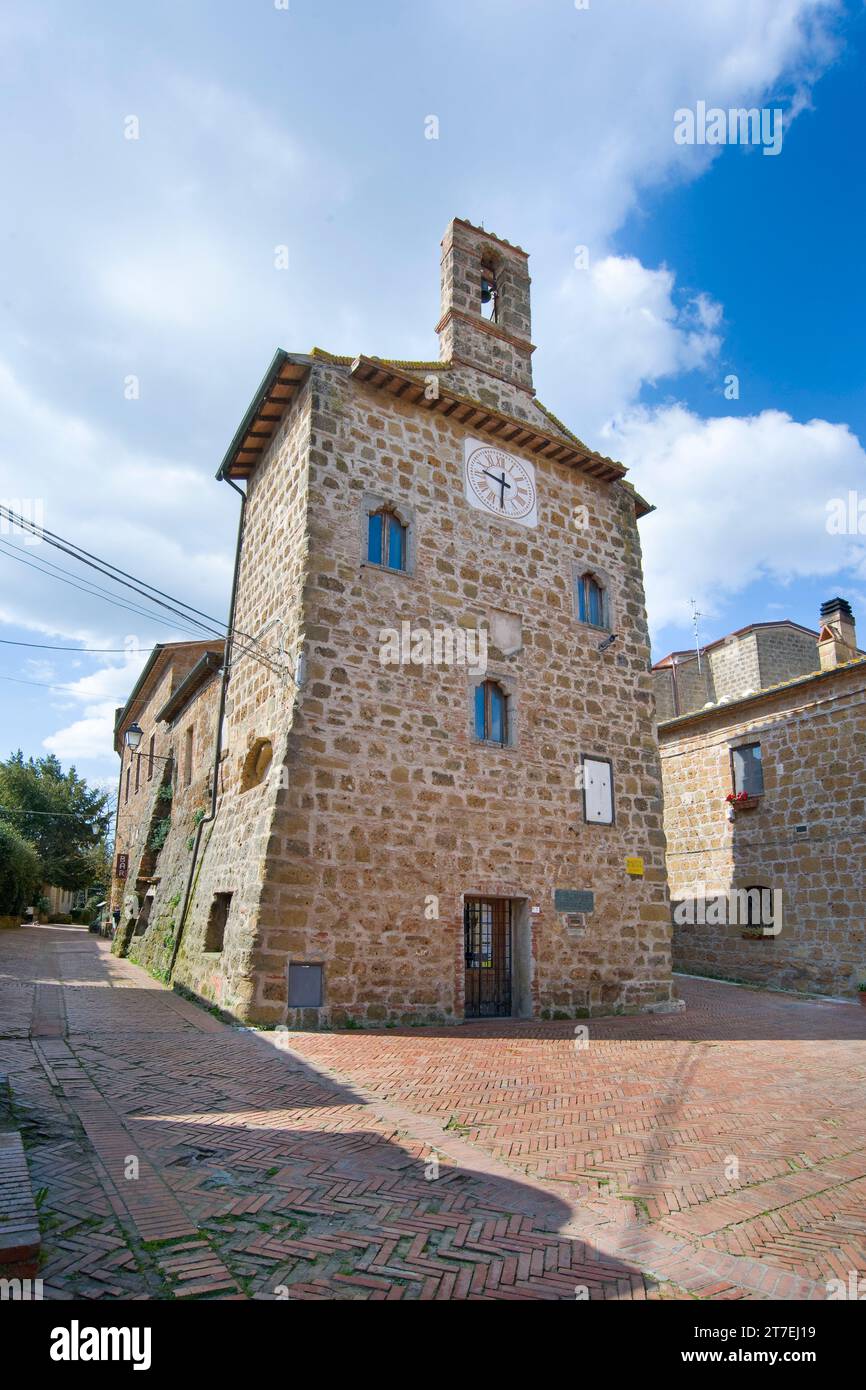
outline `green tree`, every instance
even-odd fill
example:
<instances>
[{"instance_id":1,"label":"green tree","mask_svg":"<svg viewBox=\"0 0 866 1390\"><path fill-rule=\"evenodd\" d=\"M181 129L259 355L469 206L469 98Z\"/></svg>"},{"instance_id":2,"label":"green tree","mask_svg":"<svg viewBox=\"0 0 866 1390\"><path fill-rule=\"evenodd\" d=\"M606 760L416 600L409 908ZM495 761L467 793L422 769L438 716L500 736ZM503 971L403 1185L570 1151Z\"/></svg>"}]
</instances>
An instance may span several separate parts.
<instances>
[{"instance_id":1,"label":"green tree","mask_svg":"<svg viewBox=\"0 0 866 1390\"><path fill-rule=\"evenodd\" d=\"M43 877L42 865L36 849L15 829L6 823L0 822L0 915L13 915L36 903Z\"/></svg>"},{"instance_id":2,"label":"green tree","mask_svg":"<svg viewBox=\"0 0 866 1390\"><path fill-rule=\"evenodd\" d=\"M90 788L72 766L66 773L55 755L25 760L20 749L0 764L0 824L11 826L33 846L41 862L43 882L74 890L89 888L94 876L94 852L106 841L110 820L109 798L107 793Z\"/></svg>"}]
</instances>

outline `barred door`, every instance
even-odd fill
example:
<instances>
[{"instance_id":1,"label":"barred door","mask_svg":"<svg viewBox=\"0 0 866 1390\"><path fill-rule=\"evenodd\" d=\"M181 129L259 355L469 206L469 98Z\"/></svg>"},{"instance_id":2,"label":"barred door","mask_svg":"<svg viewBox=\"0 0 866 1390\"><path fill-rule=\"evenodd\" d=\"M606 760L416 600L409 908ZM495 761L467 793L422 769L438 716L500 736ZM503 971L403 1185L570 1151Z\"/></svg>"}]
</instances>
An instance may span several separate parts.
<instances>
[{"instance_id":1,"label":"barred door","mask_svg":"<svg viewBox=\"0 0 866 1390\"><path fill-rule=\"evenodd\" d=\"M511 1017L511 903L501 899L468 899L465 905L464 916L465 987L465 1017Z\"/></svg>"}]
</instances>

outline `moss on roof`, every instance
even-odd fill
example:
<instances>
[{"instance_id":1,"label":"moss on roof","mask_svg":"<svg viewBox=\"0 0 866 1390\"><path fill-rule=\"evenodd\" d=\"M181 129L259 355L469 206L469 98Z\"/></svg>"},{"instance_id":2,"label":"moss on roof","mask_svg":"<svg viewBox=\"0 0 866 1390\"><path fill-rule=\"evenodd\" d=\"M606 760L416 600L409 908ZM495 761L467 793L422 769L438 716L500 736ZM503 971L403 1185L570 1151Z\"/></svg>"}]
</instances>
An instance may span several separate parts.
<instances>
[{"instance_id":1,"label":"moss on roof","mask_svg":"<svg viewBox=\"0 0 866 1390\"><path fill-rule=\"evenodd\" d=\"M451 362L390 359L384 359L371 355L370 360L380 362L384 365L406 370L435 370L439 371L451 369ZM311 351L310 356L316 359L323 360L335 365L351 366L356 356L333 354L324 349L314 347Z\"/></svg>"}]
</instances>

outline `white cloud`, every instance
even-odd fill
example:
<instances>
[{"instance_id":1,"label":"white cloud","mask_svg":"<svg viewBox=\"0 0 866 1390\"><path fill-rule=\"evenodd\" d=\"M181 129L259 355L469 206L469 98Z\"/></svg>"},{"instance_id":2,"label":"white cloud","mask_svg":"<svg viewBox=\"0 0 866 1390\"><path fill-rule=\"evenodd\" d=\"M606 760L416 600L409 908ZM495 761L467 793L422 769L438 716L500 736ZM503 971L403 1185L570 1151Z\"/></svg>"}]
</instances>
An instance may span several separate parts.
<instances>
[{"instance_id":1,"label":"white cloud","mask_svg":"<svg viewBox=\"0 0 866 1390\"><path fill-rule=\"evenodd\" d=\"M136 451L101 428L63 412L25 389L7 366L0 361L0 498L37 502L46 527L218 618L225 613L232 558L231 538L236 524L237 498L198 471L169 458ZM5 579L0 618L41 632L72 637L94 646L120 645L128 633L136 634L142 647L174 633L177 620L167 614L148 619L109 604L31 566L20 566L3 549L0 559ZM23 561L61 566L73 584L101 584L120 604L141 605L142 601L45 544L25 545L23 536L5 535L1 539L15 543ZM27 440L26 457L21 450L21 440ZM130 413L139 407L130 401Z\"/></svg>"},{"instance_id":2,"label":"white cloud","mask_svg":"<svg viewBox=\"0 0 866 1390\"><path fill-rule=\"evenodd\" d=\"M678 306L675 300L675 276L668 268L649 269L632 257L606 256L584 270L575 268L560 287L558 322L558 350L545 375L558 397L569 398L569 419L580 422L580 429L591 436L636 400L643 385L706 365L718 351L721 308L703 293Z\"/></svg>"},{"instance_id":3,"label":"white cloud","mask_svg":"<svg viewBox=\"0 0 866 1390\"><path fill-rule=\"evenodd\" d=\"M866 538L834 535L827 530L828 502L861 487L866 471L866 452L847 426L820 420L798 423L785 413L767 410L756 416L702 419L678 405L657 411L633 410L608 431L607 444L631 469L631 481L659 508L641 526L648 608L653 629L672 623L686 628L690 618L690 599L695 597L704 615L717 614L727 600L761 577L783 582L801 577L847 575L854 578L866 576Z\"/></svg>"},{"instance_id":4,"label":"white cloud","mask_svg":"<svg viewBox=\"0 0 866 1390\"><path fill-rule=\"evenodd\" d=\"M144 665L148 652L130 653L121 665L108 665L64 686L65 697L81 705L81 715L43 740L43 747L66 762L84 759L106 759L111 752L116 709L125 703Z\"/></svg>"}]
</instances>

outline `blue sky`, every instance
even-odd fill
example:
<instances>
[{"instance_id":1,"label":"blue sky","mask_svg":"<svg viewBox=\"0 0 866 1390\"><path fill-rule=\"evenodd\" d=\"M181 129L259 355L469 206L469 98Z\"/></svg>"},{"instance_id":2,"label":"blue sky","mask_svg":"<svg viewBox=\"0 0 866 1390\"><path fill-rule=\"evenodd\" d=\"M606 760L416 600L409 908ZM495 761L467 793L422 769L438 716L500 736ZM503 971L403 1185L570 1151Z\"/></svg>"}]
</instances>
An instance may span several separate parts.
<instances>
[{"instance_id":1,"label":"blue sky","mask_svg":"<svg viewBox=\"0 0 866 1390\"><path fill-rule=\"evenodd\" d=\"M538 396L589 443L622 459L658 511L642 523L655 654L691 643L689 599L697 599L706 641L751 621L786 616L811 625L822 599L842 592L866 622L864 537L827 535L826 502L864 484L864 174L859 139L866 22L860 0L594 0L582 11L569 0L378 0L374 6L335 0L158 3L133 6L50 2L0 14L0 107L4 126L0 343L0 497L37 499L47 525L212 613L225 611L237 501L212 475L276 346L403 357L436 356L439 239L452 215L483 223L531 252ZM54 752L92 777L114 778L110 725L152 642L182 635L62 585L9 556L9 542L28 560L45 552L0 533L0 638L118 652L52 652L0 644L0 747ZM781 107L784 145L775 158L753 148L676 146L673 112L696 104ZM725 399L724 379L737 374L740 399ZM274 269L274 247L285 245L290 269ZM427 116L438 116L439 140L424 139ZM138 118L139 139L124 139L127 117ZM575 267L576 246L589 248L587 268ZM124 397L130 375L138 379L139 399Z\"/></svg>"}]
</instances>

